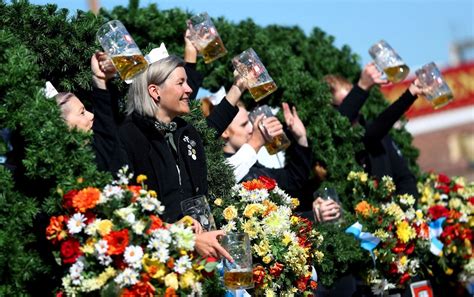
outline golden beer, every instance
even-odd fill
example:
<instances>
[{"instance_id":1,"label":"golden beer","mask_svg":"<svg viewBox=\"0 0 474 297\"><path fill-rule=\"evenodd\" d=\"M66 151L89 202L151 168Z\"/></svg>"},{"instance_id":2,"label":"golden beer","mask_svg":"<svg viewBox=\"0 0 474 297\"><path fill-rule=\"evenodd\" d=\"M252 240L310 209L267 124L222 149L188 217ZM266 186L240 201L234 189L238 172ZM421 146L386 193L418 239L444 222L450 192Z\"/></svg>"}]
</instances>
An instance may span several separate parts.
<instances>
[{"instance_id":1,"label":"golden beer","mask_svg":"<svg viewBox=\"0 0 474 297\"><path fill-rule=\"evenodd\" d=\"M446 93L448 94L443 94L431 100L432 106L433 104L434 109L437 109L442 107L449 103L453 98L453 97L452 93Z\"/></svg>"},{"instance_id":2,"label":"golden beer","mask_svg":"<svg viewBox=\"0 0 474 297\"><path fill-rule=\"evenodd\" d=\"M249 90L250 93L255 100L256 101L258 101L269 95L275 91L277 90L277 86L273 80L270 81L265 83L250 87Z\"/></svg>"},{"instance_id":3,"label":"golden beer","mask_svg":"<svg viewBox=\"0 0 474 297\"><path fill-rule=\"evenodd\" d=\"M409 67L404 64L402 65L401 65L385 68L384 71L387 76L387 79L393 83L397 83L404 80L408 75L409 73Z\"/></svg>"},{"instance_id":4,"label":"golden beer","mask_svg":"<svg viewBox=\"0 0 474 297\"><path fill-rule=\"evenodd\" d=\"M142 71L145 70L148 64L144 57L138 53L134 55L123 55L115 56L111 58L122 80L126 80L131 78Z\"/></svg>"},{"instance_id":5,"label":"golden beer","mask_svg":"<svg viewBox=\"0 0 474 297\"><path fill-rule=\"evenodd\" d=\"M225 287L232 290L253 288L254 287L252 270L248 271L225 271L224 274L224 283Z\"/></svg>"},{"instance_id":6,"label":"golden beer","mask_svg":"<svg viewBox=\"0 0 474 297\"><path fill-rule=\"evenodd\" d=\"M274 155L280 151L287 149L290 145L291 143L286 136L287 135L277 135L279 136L274 137L272 141L270 143L266 143L265 146L267 150L270 155Z\"/></svg>"},{"instance_id":7,"label":"golden beer","mask_svg":"<svg viewBox=\"0 0 474 297\"><path fill-rule=\"evenodd\" d=\"M226 55L227 51L223 44L222 39L218 36L217 36L210 42L200 51L203 56L204 60L206 64L210 63L215 60L225 55Z\"/></svg>"}]
</instances>

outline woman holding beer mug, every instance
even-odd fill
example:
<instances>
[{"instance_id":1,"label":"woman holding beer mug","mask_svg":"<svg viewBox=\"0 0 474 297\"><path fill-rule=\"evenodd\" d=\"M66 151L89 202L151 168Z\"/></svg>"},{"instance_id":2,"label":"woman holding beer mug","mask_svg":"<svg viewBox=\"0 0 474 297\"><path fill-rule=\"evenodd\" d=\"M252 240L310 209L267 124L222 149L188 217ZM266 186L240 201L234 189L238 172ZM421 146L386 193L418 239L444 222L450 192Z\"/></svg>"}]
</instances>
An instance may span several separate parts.
<instances>
[{"instance_id":1,"label":"woman holding beer mug","mask_svg":"<svg viewBox=\"0 0 474 297\"><path fill-rule=\"evenodd\" d=\"M244 180L248 180L262 176L268 176L276 180L281 188L288 191L296 191L300 190L304 183L309 177L311 166L311 152L306 135L306 130L304 125L298 116L295 106L291 111L287 103L282 104L285 121L287 126L294 139L287 151L292 157L286 166L278 169L268 168L257 162L257 153L266 141L264 133L267 133L267 138L272 138L277 136L283 134L283 126L276 117L268 117L263 119L262 115L257 117L253 125L249 120L248 112L243 105L239 105L239 111L237 115L229 126L221 136L225 141L224 152L233 167L237 182Z\"/></svg>"},{"instance_id":2,"label":"woman holding beer mug","mask_svg":"<svg viewBox=\"0 0 474 297\"><path fill-rule=\"evenodd\" d=\"M208 191L206 158L201 138L195 128L180 117L190 112L189 102L192 91L187 82L187 76L184 68L185 62L180 58L172 55L152 63L144 72L136 76L128 92L127 118L119 130L120 151L121 165L128 164L133 172L146 175L148 179L148 188L157 191L158 196L165 207L164 220L168 222L174 222L182 217L181 201L197 195L206 195ZM202 256L223 256L230 259L229 254L221 247L217 240L217 236L222 235L224 231L213 231L197 234L196 249ZM227 114L221 109L213 118L215 125L209 124L222 133L219 129L225 129L232 119L234 107L230 107ZM236 102L245 88L238 78L227 94L228 100Z\"/></svg>"}]
</instances>

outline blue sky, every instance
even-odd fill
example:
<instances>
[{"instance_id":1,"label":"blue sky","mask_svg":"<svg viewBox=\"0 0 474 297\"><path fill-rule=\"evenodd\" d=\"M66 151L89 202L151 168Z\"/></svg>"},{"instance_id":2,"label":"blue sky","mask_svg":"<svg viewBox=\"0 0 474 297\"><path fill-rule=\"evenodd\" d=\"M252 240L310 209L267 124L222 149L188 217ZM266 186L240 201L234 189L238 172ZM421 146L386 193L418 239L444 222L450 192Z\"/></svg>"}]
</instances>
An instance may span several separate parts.
<instances>
[{"instance_id":1,"label":"blue sky","mask_svg":"<svg viewBox=\"0 0 474 297\"><path fill-rule=\"evenodd\" d=\"M440 65L447 65L449 61L449 46L454 41L474 39L474 0L285 0L169 0L158 1L142 0L141 5L146 6L150 3L158 3L158 7L163 10L176 7L196 13L206 11L213 17L223 16L230 21L236 22L250 17L258 24L264 26L271 24L288 25L298 25L308 34L315 26L336 37L336 46L347 44L360 56L362 65L369 62L368 47L383 38L396 49L404 60L412 69L432 61ZM55 3L60 7L70 8L73 12L77 9L88 10L87 0L59 0L55 1L31 0L35 4ZM117 5L128 5L128 0L99 0L101 6L110 9ZM467 58L474 60L474 48L467 52Z\"/></svg>"}]
</instances>

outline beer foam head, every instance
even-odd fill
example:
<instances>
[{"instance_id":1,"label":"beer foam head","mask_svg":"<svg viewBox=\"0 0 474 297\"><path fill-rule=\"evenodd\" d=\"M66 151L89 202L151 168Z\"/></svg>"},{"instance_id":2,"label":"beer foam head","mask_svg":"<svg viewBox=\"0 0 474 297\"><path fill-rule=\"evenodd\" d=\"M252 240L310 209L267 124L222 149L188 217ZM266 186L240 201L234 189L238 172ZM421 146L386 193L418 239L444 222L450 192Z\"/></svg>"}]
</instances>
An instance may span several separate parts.
<instances>
[{"instance_id":1,"label":"beer foam head","mask_svg":"<svg viewBox=\"0 0 474 297\"><path fill-rule=\"evenodd\" d=\"M161 47L152 49L145 57L145 58L149 64L151 64L169 56L168 52L163 42L160 46Z\"/></svg>"},{"instance_id":2,"label":"beer foam head","mask_svg":"<svg viewBox=\"0 0 474 297\"><path fill-rule=\"evenodd\" d=\"M49 99L53 98L54 97L58 94L58 92L54 86L53 86L51 82L47 81L45 85L45 88L42 90L45 96Z\"/></svg>"}]
</instances>

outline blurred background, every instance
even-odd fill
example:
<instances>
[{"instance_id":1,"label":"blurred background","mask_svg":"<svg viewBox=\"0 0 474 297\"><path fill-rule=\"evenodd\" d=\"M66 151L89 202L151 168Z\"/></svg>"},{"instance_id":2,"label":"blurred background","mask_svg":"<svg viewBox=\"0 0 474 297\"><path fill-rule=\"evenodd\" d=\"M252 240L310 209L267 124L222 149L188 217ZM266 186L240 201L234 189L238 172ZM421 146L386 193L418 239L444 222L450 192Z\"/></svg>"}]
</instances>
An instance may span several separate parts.
<instances>
[{"instance_id":1,"label":"blurred background","mask_svg":"<svg viewBox=\"0 0 474 297\"><path fill-rule=\"evenodd\" d=\"M206 11L214 18L224 16L227 20L236 22L250 18L259 25L264 26L274 24L285 26L298 26L308 34L316 26L335 37L335 46L349 45L355 53L359 55L361 67L371 60L367 51L370 46L381 39L385 39L399 54L411 69L411 73L423 65L433 61L440 67L454 93L455 100L443 108L435 110L423 99L417 100L406 115L409 119L407 127L414 137L414 144L420 151L418 162L423 171L435 170L450 175L464 176L469 180L474 180L474 0L349 0L295 0L291 1L271 0L222 0L218 1L202 0L173 0L151 1L139 1L142 7L155 2L160 10L175 8L194 13ZM97 0L67 1L35 0L30 2L36 4L54 3L63 8L68 8L73 15L77 9L96 11L102 7L108 9L121 5L127 7L129 0ZM413 76L409 76L405 82L395 85L386 86L382 90L388 101L398 98L411 81Z\"/></svg>"}]
</instances>

